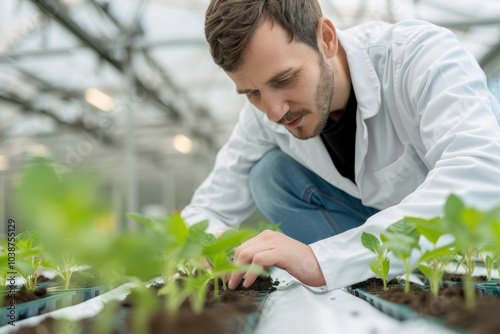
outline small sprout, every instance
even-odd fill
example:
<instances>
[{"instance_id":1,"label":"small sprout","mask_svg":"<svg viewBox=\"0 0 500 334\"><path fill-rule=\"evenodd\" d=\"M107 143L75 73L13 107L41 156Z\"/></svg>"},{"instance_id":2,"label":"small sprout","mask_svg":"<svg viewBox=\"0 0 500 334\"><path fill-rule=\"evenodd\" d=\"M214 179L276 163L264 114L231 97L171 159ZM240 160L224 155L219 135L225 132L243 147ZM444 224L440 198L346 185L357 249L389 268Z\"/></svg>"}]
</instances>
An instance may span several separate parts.
<instances>
[{"instance_id":1,"label":"small sprout","mask_svg":"<svg viewBox=\"0 0 500 334\"><path fill-rule=\"evenodd\" d=\"M446 270L446 265L454 255L454 245L452 244L439 248L436 246L439 239L446 233L445 230L442 219L438 217L427 220L419 218L408 217L404 218L415 223L417 231L433 244L433 249L430 251L426 251L421 257L418 262L418 269L429 279L431 291L436 298L438 297L439 288L439 284Z\"/></svg>"},{"instance_id":2,"label":"small sprout","mask_svg":"<svg viewBox=\"0 0 500 334\"><path fill-rule=\"evenodd\" d=\"M381 235L381 239L386 247L390 251L403 262L404 267L407 279L405 281L404 288L405 294L410 292L409 276L413 269L410 263L410 257L413 250L421 248L418 243L420 235L417 230L415 224L408 220L402 219L388 227L385 233Z\"/></svg>"},{"instance_id":3,"label":"small sprout","mask_svg":"<svg viewBox=\"0 0 500 334\"><path fill-rule=\"evenodd\" d=\"M452 194L448 198L445 205L445 215L443 219L444 225L447 233L451 234L455 240L454 244L457 250L457 259L464 267L466 272L465 275L464 287L466 306L469 311L474 311L476 305L474 288L472 285L472 277L475 267L474 255L478 252L478 246L484 243L489 243L492 237L489 229L495 221L498 221L499 208L495 208L491 210L483 212L471 207L467 207L458 196Z\"/></svg>"},{"instance_id":4,"label":"small sprout","mask_svg":"<svg viewBox=\"0 0 500 334\"><path fill-rule=\"evenodd\" d=\"M361 239L363 246L371 251L376 254L378 261L374 261L370 263L370 267L373 272L377 275L382 278L385 292L387 289L387 277L389 270L390 265L390 261L387 255L387 249L381 245L379 239L375 236L367 232L363 232Z\"/></svg>"}]
</instances>

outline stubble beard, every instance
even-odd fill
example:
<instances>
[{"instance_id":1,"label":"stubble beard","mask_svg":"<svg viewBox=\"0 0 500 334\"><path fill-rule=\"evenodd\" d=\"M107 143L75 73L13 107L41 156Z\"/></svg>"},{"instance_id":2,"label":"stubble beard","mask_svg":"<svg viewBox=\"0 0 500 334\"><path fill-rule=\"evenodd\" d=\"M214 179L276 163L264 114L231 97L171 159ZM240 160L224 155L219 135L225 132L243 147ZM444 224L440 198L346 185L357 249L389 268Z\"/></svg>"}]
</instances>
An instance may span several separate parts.
<instances>
[{"instance_id":1,"label":"stubble beard","mask_svg":"<svg viewBox=\"0 0 500 334\"><path fill-rule=\"evenodd\" d=\"M316 89L314 98L315 102L316 112L319 118L318 123L311 134L306 134L304 131L304 127L302 126L297 127L297 133L290 132L297 138L303 140L310 139L319 135L325 127L329 118L332 98L334 94L334 77L333 70L331 69L323 58L321 54L319 56L320 78ZM315 114L311 110L303 109L298 114Z\"/></svg>"}]
</instances>

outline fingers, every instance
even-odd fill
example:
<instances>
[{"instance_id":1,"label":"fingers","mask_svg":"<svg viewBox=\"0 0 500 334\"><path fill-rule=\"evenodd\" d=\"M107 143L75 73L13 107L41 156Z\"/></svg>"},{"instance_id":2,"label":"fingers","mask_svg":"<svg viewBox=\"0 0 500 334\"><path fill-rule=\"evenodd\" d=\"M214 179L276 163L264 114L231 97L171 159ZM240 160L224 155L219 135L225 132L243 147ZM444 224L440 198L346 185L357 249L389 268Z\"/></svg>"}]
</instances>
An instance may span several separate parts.
<instances>
[{"instance_id":1,"label":"fingers","mask_svg":"<svg viewBox=\"0 0 500 334\"><path fill-rule=\"evenodd\" d=\"M244 280L243 285L246 288L250 287L255 281L259 275L258 271L254 269L264 269L269 267L275 264L278 260L276 254L273 249L256 254L253 258L253 261L251 267L247 273Z\"/></svg>"},{"instance_id":2,"label":"fingers","mask_svg":"<svg viewBox=\"0 0 500 334\"><path fill-rule=\"evenodd\" d=\"M279 232L268 231L264 231L252 239L248 240L236 248L233 263L237 265L240 264L251 263L253 255L261 251L269 249L274 248L275 243L273 241L282 234L280 232L278 236L275 235Z\"/></svg>"},{"instance_id":3,"label":"fingers","mask_svg":"<svg viewBox=\"0 0 500 334\"><path fill-rule=\"evenodd\" d=\"M276 247L277 242L284 234L267 230L269 231L264 231L257 236L245 242L236 249L233 262L234 265L252 264L253 268L261 268L273 266L277 260L272 252ZM241 272L232 272L228 287L232 289L236 288L245 274ZM250 270L246 273L246 277L244 285L246 287L250 286L258 276L258 274Z\"/></svg>"},{"instance_id":4,"label":"fingers","mask_svg":"<svg viewBox=\"0 0 500 334\"><path fill-rule=\"evenodd\" d=\"M233 264L236 265L248 264L253 263L255 255L269 250L269 245L260 241L251 239L241 245L236 249L234 257ZM232 272L228 287L232 289L236 288L244 275L244 272Z\"/></svg>"},{"instance_id":5,"label":"fingers","mask_svg":"<svg viewBox=\"0 0 500 334\"><path fill-rule=\"evenodd\" d=\"M239 284L244 275L245 279L242 285L246 288L253 284L259 275L259 270L265 269L274 265L280 260L274 249L257 252L253 255L251 261L245 263L251 263L251 267L246 273L240 272L236 272L232 273L229 282L228 287L231 289L235 289Z\"/></svg>"}]
</instances>

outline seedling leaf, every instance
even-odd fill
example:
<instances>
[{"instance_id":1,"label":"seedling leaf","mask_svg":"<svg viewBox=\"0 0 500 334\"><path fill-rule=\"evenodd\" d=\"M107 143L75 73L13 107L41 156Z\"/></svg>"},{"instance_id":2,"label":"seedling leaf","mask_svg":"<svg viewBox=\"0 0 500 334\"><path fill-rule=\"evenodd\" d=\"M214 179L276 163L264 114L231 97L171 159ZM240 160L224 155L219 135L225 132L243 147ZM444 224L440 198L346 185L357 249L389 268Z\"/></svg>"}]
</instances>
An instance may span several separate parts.
<instances>
[{"instance_id":1,"label":"seedling leaf","mask_svg":"<svg viewBox=\"0 0 500 334\"><path fill-rule=\"evenodd\" d=\"M192 225L188 228L188 239L198 242L201 238L203 234L208 227L209 225L209 220L205 220Z\"/></svg>"},{"instance_id":2,"label":"seedling leaf","mask_svg":"<svg viewBox=\"0 0 500 334\"><path fill-rule=\"evenodd\" d=\"M426 277L431 278L433 274L433 270L429 267L426 265L422 264L418 266L418 268Z\"/></svg>"},{"instance_id":3,"label":"seedling leaf","mask_svg":"<svg viewBox=\"0 0 500 334\"><path fill-rule=\"evenodd\" d=\"M492 257L488 255L486 258L486 266L488 267L492 267L493 265L493 259Z\"/></svg>"},{"instance_id":4,"label":"seedling leaf","mask_svg":"<svg viewBox=\"0 0 500 334\"><path fill-rule=\"evenodd\" d=\"M384 258L383 263L383 275L384 273L383 279L385 280L389 272L390 266L390 259L388 258Z\"/></svg>"},{"instance_id":5,"label":"seedling leaf","mask_svg":"<svg viewBox=\"0 0 500 334\"><path fill-rule=\"evenodd\" d=\"M377 254L378 250L380 247L380 243L377 237L372 234L365 232L363 232L361 237L361 241L364 247L368 249Z\"/></svg>"},{"instance_id":6,"label":"seedling leaf","mask_svg":"<svg viewBox=\"0 0 500 334\"><path fill-rule=\"evenodd\" d=\"M389 226L386 231L386 236L389 234L400 234L408 237L414 240L418 241L420 235L419 234L416 229L416 227L414 223L409 221L410 220L402 219L397 222L396 223Z\"/></svg>"},{"instance_id":7,"label":"seedling leaf","mask_svg":"<svg viewBox=\"0 0 500 334\"><path fill-rule=\"evenodd\" d=\"M439 259L439 258L450 254L450 247L449 245L447 246L441 247L431 251L426 251L422 256L419 261L420 262L426 262L430 261L434 259Z\"/></svg>"},{"instance_id":8,"label":"seedling leaf","mask_svg":"<svg viewBox=\"0 0 500 334\"><path fill-rule=\"evenodd\" d=\"M430 219L425 219L410 217L405 217L405 220L409 221L415 224L417 232L427 238L431 243L436 244L439 238L446 233L446 229L442 223L442 218L438 217Z\"/></svg>"},{"instance_id":9,"label":"seedling leaf","mask_svg":"<svg viewBox=\"0 0 500 334\"><path fill-rule=\"evenodd\" d=\"M203 246L205 246L211 244L217 240L217 239L213 234L209 233L203 233L200 238L200 241Z\"/></svg>"},{"instance_id":10,"label":"seedling leaf","mask_svg":"<svg viewBox=\"0 0 500 334\"><path fill-rule=\"evenodd\" d=\"M168 235L174 237L176 240L178 244L183 244L185 241L187 237L188 233L188 228L182 219L180 215L173 215L168 218L166 222L166 230Z\"/></svg>"},{"instance_id":11,"label":"seedling leaf","mask_svg":"<svg viewBox=\"0 0 500 334\"><path fill-rule=\"evenodd\" d=\"M457 196L453 194L451 194L448 198L445 205L445 215L450 218L458 221L459 215L463 210L465 206L461 199Z\"/></svg>"},{"instance_id":12,"label":"seedling leaf","mask_svg":"<svg viewBox=\"0 0 500 334\"><path fill-rule=\"evenodd\" d=\"M252 232L248 230L243 230L237 231L233 230L229 230L220 236L216 241L209 245L205 246L204 245L203 254L208 255L212 255L229 249L236 246L240 243L249 238L252 234Z\"/></svg>"},{"instance_id":13,"label":"seedling leaf","mask_svg":"<svg viewBox=\"0 0 500 334\"><path fill-rule=\"evenodd\" d=\"M374 261L369 264L369 265L372 271L380 277L384 277L383 275L383 271L382 266L379 261Z\"/></svg>"},{"instance_id":14,"label":"seedling leaf","mask_svg":"<svg viewBox=\"0 0 500 334\"><path fill-rule=\"evenodd\" d=\"M15 265L16 271L20 274L25 278L30 275L34 274L35 270L35 269L28 261L22 260L16 260L16 264Z\"/></svg>"}]
</instances>

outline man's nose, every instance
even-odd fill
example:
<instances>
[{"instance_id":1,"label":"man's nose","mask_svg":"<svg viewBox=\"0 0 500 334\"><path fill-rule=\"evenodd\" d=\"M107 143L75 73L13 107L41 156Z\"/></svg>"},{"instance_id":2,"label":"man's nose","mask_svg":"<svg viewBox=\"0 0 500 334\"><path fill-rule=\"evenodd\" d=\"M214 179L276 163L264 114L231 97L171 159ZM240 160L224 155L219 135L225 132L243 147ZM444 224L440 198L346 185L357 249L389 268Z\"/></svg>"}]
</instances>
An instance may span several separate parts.
<instances>
[{"instance_id":1,"label":"man's nose","mask_svg":"<svg viewBox=\"0 0 500 334\"><path fill-rule=\"evenodd\" d=\"M285 99L279 94L274 93L265 93L261 95L264 108L264 110L269 120L273 122L277 122L282 119L285 114L289 111L289 106Z\"/></svg>"}]
</instances>

